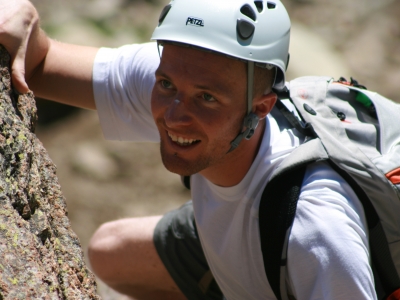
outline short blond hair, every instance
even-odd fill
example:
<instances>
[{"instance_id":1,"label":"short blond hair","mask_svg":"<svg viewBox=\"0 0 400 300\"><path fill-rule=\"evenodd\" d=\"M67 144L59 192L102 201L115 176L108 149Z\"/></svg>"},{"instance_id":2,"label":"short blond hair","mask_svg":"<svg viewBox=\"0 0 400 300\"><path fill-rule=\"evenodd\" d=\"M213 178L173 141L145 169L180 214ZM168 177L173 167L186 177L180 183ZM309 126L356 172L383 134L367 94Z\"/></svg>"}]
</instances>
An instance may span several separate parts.
<instances>
[{"instance_id":1,"label":"short blond hair","mask_svg":"<svg viewBox=\"0 0 400 300\"><path fill-rule=\"evenodd\" d=\"M256 66L254 70L254 80L253 91L254 97L260 96L271 92L275 77L276 69L274 68L270 70L269 69Z\"/></svg>"}]
</instances>

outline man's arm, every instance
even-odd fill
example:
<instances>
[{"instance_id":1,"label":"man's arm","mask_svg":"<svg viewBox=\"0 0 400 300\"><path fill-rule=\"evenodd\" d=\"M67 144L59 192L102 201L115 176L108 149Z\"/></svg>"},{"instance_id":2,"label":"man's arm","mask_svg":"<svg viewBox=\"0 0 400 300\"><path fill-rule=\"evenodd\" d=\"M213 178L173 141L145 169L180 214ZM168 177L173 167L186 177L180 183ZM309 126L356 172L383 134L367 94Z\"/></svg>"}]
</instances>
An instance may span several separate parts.
<instances>
[{"instance_id":1,"label":"man's arm","mask_svg":"<svg viewBox=\"0 0 400 300\"><path fill-rule=\"evenodd\" d=\"M22 93L28 92L29 88L38 96L78 107L95 109L95 105L92 86L92 69L95 56L97 52L96 48L85 47L65 44L51 40L39 27L39 16L33 5L28 0L0 0L0 44L4 45L11 56L11 62L12 80L15 88Z\"/></svg>"},{"instance_id":2,"label":"man's arm","mask_svg":"<svg viewBox=\"0 0 400 300\"><path fill-rule=\"evenodd\" d=\"M362 204L348 183L325 162L318 162L308 166L303 182L289 242L288 257L288 275L289 285L296 299L364 299L373 300L377 299L374 283L373 273L370 264L370 259L367 224Z\"/></svg>"},{"instance_id":3,"label":"man's arm","mask_svg":"<svg viewBox=\"0 0 400 300\"><path fill-rule=\"evenodd\" d=\"M49 48L46 56L42 62L38 65L29 78L27 77L29 86L36 96L83 108L96 109L95 104L92 83L92 72L94 59L98 49L96 48L66 44L47 38L49 43Z\"/></svg>"}]
</instances>

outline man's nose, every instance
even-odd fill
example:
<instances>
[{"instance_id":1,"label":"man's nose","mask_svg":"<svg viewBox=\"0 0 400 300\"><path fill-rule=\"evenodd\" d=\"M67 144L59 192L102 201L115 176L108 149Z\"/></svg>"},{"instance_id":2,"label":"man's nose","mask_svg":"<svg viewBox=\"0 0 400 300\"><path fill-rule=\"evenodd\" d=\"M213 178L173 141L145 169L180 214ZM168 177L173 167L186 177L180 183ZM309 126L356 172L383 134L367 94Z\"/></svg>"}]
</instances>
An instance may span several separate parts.
<instances>
[{"instance_id":1,"label":"man's nose","mask_svg":"<svg viewBox=\"0 0 400 300\"><path fill-rule=\"evenodd\" d=\"M185 103L179 100L180 99L174 99L167 109L165 113L165 122L168 127L181 126L189 125L190 124L192 119L191 118L188 110Z\"/></svg>"}]
</instances>

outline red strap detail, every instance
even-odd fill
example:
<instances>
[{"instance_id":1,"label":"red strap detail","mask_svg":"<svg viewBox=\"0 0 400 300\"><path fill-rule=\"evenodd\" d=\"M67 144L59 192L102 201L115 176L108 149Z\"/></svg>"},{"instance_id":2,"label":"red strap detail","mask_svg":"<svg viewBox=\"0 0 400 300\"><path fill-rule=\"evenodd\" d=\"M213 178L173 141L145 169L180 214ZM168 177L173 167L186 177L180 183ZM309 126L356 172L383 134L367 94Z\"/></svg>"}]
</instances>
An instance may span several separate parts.
<instances>
[{"instance_id":1,"label":"red strap detail","mask_svg":"<svg viewBox=\"0 0 400 300\"><path fill-rule=\"evenodd\" d=\"M334 81L333 83L343 84L344 85L348 86L352 86L354 85L347 81Z\"/></svg>"},{"instance_id":2,"label":"red strap detail","mask_svg":"<svg viewBox=\"0 0 400 300\"><path fill-rule=\"evenodd\" d=\"M387 299L388 300L400 300L400 288L398 289L391 294Z\"/></svg>"},{"instance_id":3,"label":"red strap detail","mask_svg":"<svg viewBox=\"0 0 400 300\"><path fill-rule=\"evenodd\" d=\"M399 168L397 169L396 169L386 174L386 177L394 184L400 184L400 168Z\"/></svg>"}]
</instances>

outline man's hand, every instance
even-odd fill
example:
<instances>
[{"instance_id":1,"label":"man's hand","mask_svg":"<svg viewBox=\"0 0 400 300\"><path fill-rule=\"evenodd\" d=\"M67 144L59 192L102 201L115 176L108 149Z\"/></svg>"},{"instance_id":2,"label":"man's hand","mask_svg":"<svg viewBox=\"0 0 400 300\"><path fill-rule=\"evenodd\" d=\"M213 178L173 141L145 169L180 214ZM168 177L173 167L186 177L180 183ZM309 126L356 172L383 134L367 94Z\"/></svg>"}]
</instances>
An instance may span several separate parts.
<instances>
[{"instance_id":1,"label":"man's hand","mask_svg":"<svg viewBox=\"0 0 400 300\"><path fill-rule=\"evenodd\" d=\"M92 71L94 59L98 49L61 43L50 39L40 28L38 12L29 0L0 0L0 42L11 55L11 64L12 82L15 88L21 93L26 93L31 89L36 96L79 107L95 109L95 105L92 86Z\"/></svg>"},{"instance_id":2,"label":"man's hand","mask_svg":"<svg viewBox=\"0 0 400 300\"><path fill-rule=\"evenodd\" d=\"M42 62L46 55L48 50L49 45L46 35L39 29L39 17L37 12L33 5L27 0L0 0L0 42L7 50L11 56L11 66L12 82L15 88L21 93L25 93L29 91L26 81L32 74L38 65ZM26 53L29 53L28 58Z\"/></svg>"}]
</instances>

